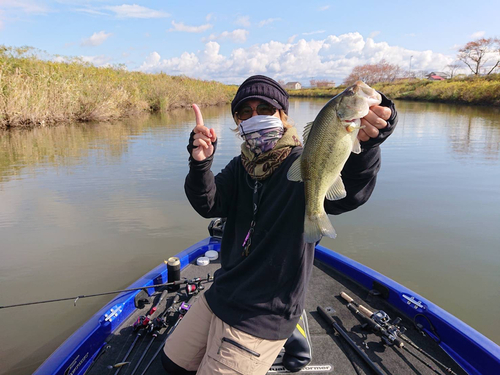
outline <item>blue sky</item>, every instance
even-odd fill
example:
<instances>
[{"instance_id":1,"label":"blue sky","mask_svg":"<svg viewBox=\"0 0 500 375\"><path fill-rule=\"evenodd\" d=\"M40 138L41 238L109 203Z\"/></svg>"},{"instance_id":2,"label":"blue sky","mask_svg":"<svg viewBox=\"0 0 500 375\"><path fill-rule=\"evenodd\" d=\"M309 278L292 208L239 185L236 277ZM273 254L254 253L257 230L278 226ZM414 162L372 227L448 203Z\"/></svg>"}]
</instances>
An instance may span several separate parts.
<instances>
[{"instance_id":1,"label":"blue sky","mask_svg":"<svg viewBox=\"0 0 500 375\"><path fill-rule=\"evenodd\" d=\"M0 0L0 43L9 46L30 46L46 51L49 55L78 56L99 66L107 64L125 64L129 70L183 74L194 77L238 84L251 74L265 74L277 79L307 83L312 78L333 80L339 84L357 64L375 63L383 59L409 70L410 60L414 71L443 71L447 65L455 61L458 47L479 37L500 37L500 4L499 0L483 1L473 5L470 1L282 1L188 1L40 0Z\"/></svg>"}]
</instances>

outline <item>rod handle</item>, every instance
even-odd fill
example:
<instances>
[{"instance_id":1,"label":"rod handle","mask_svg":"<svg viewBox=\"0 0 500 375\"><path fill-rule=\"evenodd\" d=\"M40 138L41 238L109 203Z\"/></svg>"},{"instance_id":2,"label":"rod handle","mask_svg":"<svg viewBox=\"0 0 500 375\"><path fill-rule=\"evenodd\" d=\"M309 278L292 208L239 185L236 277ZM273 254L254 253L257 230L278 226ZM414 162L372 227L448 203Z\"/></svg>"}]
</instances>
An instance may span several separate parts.
<instances>
[{"instance_id":1,"label":"rod handle","mask_svg":"<svg viewBox=\"0 0 500 375\"><path fill-rule=\"evenodd\" d=\"M340 296L349 303L353 302L354 300L348 295L344 292L342 292L341 291Z\"/></svg>"},{"instance_id":2,"label":"rod handle","mask_svg":"<svg viewBox=\"0 0 500 375\"><path fill-rule=\"evenodd\" d=\"M361 311L366 317L371 318L373 316L373 312L371 311L367 308L362 305L359 305L358 307L359 311Z\"/></svg>"},{"instance_id":3,"label":"rod handle","mask_svg":"<svg viewBox=\"0 0 500 375\"><path fill-rule=\"evenodd\" d=\"M171 305L173 305L177 303L178 302L180 298L180 294L178 292L174 297Z\"/></svg>"},{"instance_id":4,"label":"rod handle","mask_svg":"<svg viewBox=\"0 0 500 375\"><path fill-rule=\"evenodd\" d=\"M159 299L158 305L160 304L168 293L168 289L167 289L163 290L163 291Z\"/></svg>"}]
</instances>

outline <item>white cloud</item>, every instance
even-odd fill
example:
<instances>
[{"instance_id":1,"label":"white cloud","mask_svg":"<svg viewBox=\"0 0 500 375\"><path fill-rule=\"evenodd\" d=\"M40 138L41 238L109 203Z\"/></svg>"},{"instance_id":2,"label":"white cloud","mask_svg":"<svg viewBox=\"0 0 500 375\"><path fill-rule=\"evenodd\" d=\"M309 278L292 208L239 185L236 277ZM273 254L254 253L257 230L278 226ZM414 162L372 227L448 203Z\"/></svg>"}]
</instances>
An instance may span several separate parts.
<instances>
[{"instance_id":1,"label":"white cloud","mask_svg":"<svg viewBox=\"0 0 500 375\"><path fill-rule=\"evenodd\" d=\"M234 24L235 24L241 27L248 27L251 25L250 18L249 16L238 16L235 21Z\"/></svg>"},{"instance_id":2,"label":"white cloud","mask_svg":"<svg viewBox=\"0 0 500 375\"><path fill-rule=\"evenodd\" d=\"M289 44L293 43L296 38L298 35L296 34L288 38L287 43Z\"/></svg>"},{"instance_id":3,"label":"white cloud","mask_svg":"<svg viewBox=\"0 0 500 375\"><path fill-rule=\"evenodd\" d=\"M302 35L308 35L321 34L327 32L324 30L316 30L318 31L306 32L302 33Z\"/></svg>"},{"instance_id":4,"label":"white cloud","mask_svg":"<svg viewBox=\"0 0 500 375\"><path fill-rule=\"evenodd\" d=\"M208 22L213 19L215 19L215 17L214 13L209 13L208 15L207 13L206 20Z\"/></svg>"},{"instance_id":5,"label":"white cloud","mask_svg":"<svg viewBox=\"0 0 500 375\"><path fill-rule=\"evenodd\" d=\"M111 61L113 60L111 57L103 55L98 55L100 56L81 56L79 57L82 61L90 63L96 66L101 67L111 66Z\"/></svg>"},{"instance_id":6,"label":"white cloud","mask_svg":"<svg viewBox=\"0 0 500 375\"><path fill-rule=\"evenodd\" d=\"M374 31L370 33L369 38L373 38L372 39L379 35L381 32L379 31Z\"/></svg>"},{"instance_id":7,"label":"white cloud","mask_svg":"<svg viewBox=\"0 0 500 375\"><path fill-rule=\"evenodd\" d=\"M52 58L52 61L57 62L61 62L70 63L74 61L77 61L89 63L99 67L111 66L111 62L113 61L113 58L108 56L103 55L95 56L82 56L84 55L76 57L56 56Z\"/></svg>"},{"instance_id":8,"label":"white cloud","mask_svg":"<svg viewBox=\"0 0 500 375\"><path fill-rule=\"evenodd\" d=\"M89 8L77 8L73 10L81 13L85 13L93 15L105 15L107 14L103 12L95 9Z\"/></svg>"},{"instance_id":9,"label":"white cloud","mask_svg":"<svg viewBox=\"0 0 500 375\"><path fill-rule=\"evenodd\" d=\"M225 31L219 34L212 34L208 37L202 39L203 42L219 40L220 41L226 40L230 40L237 43L243 43L246 41L248 34L248 30L240 29L236 29L236 30L229 32L230 31Z\"/></svg>"},{"instance_id":10,"label":"white cloud","mask_svg":"<svg viewBox=\"0 0 500 375\"><path fill-rule=\"evenodd\" d=\"M330 35L321 40L308 41L301 39L295 42L283 43L274 41L245 48L237 48L226 54L220 54L220 45L214 41L207 41L204 51L186 52L179 56L163 60L157 52L151 53L139 69L146 72L156 72L161 71L171 74L182 74L203 79L213 79L228 83L240 83L251 74L262 74L287 81L301 81L306 82L312 77L332 79L340 84L356 65L376 63L383 59L404 69L408 69L409 60L412 55L412 70L440 71L454 61L454 56L425 51L408 50L398 46L392 46L385 42L376 43L370 38L365 38L357 32L339 35Z\"/></svg>"},{"instance_id":11,"label":"white cloud","mask_svg":"<svg viewBox=\"0 0 500 375\"><path fill-rule=\"evenodd\" d=\"M258 26L261 27L265 26L266 25L270 24L274 22L279 21L282 19L280 18L268 18L270 19L263 20L259 22Z\"/></svg>"},{"instance_id":12,"label":"white cloud","mask_svg":"<svg viewBox=\"0 0 500 375\"><path fill-rule=\"evenodd\" d=\"M485 31L477 31L470 35L470 37L475 39L484 37L485 33Z\"/></svg>"},{"instance_id":13,"label":"white cloud","mask_svg":"<svg viewBox=\"0 0 500 375\"><path fill-rule=\"evenodd\" d=\"M325 5L327 6L323 6L319 8L319 11L325 11L329 9L330 7L330 5Z\"/></svg>"},{"instance_id":14,"label":"white cloud","mask_svg":"<svg viewBox=\"0 0 500 375\"><path fill-rule=\"evenodd\" d=\"M213 27L214 26L210 24L206 24L198 26L192 26L184 25L184 23L180 22L178 23L174 21L172 21L173 28L172 28L167 31L177 31L194 33L198 33L203 32Z\"/></svg>"},{"instance_id":15,"label":"white cloud","mask_svg":"<svg viewBox=\"0 0 500 375\"><path fill-rule=\"evenodd\" d=\"M83 46L96 46L100 45L113 34L111 33L106 33L105 31L101 31L97 33L94 33L91 37L83 39L83 40L81 44Z\"/></svg>"},{"instance_id":16,"label":"white cloud","mask_svg":"<svg viewBox=\"0 0 500 375\"><path fill-rule=\"evenodd\" d=\"M18 9L24 12L29 13L40 14L44 14L48 12L48 8L43 4L39 4L35 1L25 0L0 0L0 6L5 9Z\"/></svg>"},{"instance_id":17,"label":"white cloud","mask_svg":"<svg viewBox=\"0 0 500 375\"><path fill-rule=\"evenodd\" d=\"M118 18L140 18L144 19L155 18L165 18L171 15L167 13L162 11L155 10L148 8L135 4L132 5L124 4L120 6L107 6L103 8L111 11L115 13Z\"/></svg>"}]
</instances>

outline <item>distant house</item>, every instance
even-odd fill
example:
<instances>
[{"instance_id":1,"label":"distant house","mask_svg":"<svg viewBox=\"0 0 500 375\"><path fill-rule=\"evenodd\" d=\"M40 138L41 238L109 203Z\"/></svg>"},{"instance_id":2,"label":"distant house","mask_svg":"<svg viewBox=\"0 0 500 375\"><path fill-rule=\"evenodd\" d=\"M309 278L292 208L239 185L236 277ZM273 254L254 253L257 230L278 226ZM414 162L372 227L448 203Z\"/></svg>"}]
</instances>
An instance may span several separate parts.
<instances>
[{"instance_id":1,"label":"distant house","mask_svg":"<svg viewBox=\"0 0 500 375\"><path fill-rule=\"evenodd\" d=\"M449 75L443 72L432 72L426 75L426 77L427 79L432 80L445 80L449 78Z\"/></svg>"},{"instance_id":2,"label":"distant house","mask_svg":"<svg viewBox=\"0 0 500 375\"><path fill-rule=\"evenodd\" d=\"M285 89L293 89L297 90L302 88L302 84L301 86L300 82L289 82L285 84Z\"/></svg>"},{"instance_id":3,"label":"distant house","mask_svg":"<svg viewBox=\"0 0 500 375\"><path fill-rule=\"evenodd\" d=\"M334 88L335 86L335 82L333 81L317 81L316 83L316 87L321 88Z\"/></svg>"}]
</instances>

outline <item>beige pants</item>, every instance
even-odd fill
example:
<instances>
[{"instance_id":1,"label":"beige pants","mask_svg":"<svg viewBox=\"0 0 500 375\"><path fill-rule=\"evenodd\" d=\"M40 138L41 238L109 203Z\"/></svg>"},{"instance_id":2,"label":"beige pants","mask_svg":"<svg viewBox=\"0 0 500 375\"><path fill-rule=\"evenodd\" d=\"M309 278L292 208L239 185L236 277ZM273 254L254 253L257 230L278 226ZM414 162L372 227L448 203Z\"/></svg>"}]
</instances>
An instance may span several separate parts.
<instances>
[{"instance_id":1,"label":"beige pants","mask_svg":"<svg viewBox=\"0 0 500 375\"><path fill-rule=\"evenodd\" d=\"M168 339L165 345L165 354L177 365L189 371L196 371L200 375L227 374L236 374L251 375L266 374L282 348L286 340L267 340L255 337L232 327L222 321L212 313L203 294L196 301Z\"/></svg>"}]
</instances>

